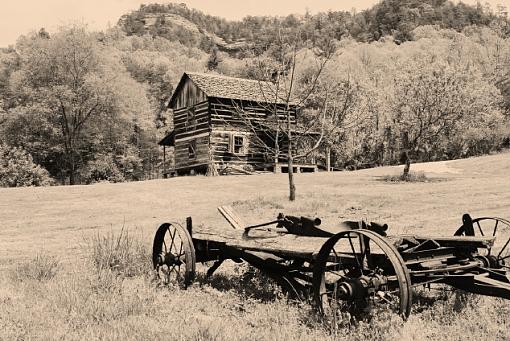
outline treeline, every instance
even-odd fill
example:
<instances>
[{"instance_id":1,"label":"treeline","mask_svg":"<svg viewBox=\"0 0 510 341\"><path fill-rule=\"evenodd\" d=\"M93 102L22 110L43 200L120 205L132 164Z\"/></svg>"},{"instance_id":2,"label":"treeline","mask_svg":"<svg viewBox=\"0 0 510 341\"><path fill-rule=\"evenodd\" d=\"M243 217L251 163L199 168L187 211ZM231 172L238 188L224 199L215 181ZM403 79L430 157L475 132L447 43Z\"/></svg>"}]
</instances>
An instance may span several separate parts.
<instances>
[{"instance_id":1,"label":"treeline","mask_svg":"<svg viewBox=\"0 0 510 341\"><path fill-rule=\"evenodd\" d=\"M327 137L325 145L331 148L333 155L333 165L339 168L359 168L419 161L445 160L484 154L509 146L510 131L508 97L502 94L502 90L508 91L508 83L510 60L510 39L504 39L496 32L486 27L474 26L467 27L460 32L435 26L420 26L411 32L413 40L397 46L390 40L369 44L348 41L332 59L321 80L323 87L329 89L330 107L343 115L336 124L340 127Z\"/></svg>"},{"instance_id":2,"label":"treeline","mask_svg":"<svg viewBox=\"0 0 510 341\"><path fill-rule=\"evenodd\" d=\"M157 128L166 124L164 104L183 70L202 70L207 58L203 52L185 47L162 38L127 36L119 29L114 28L106 32L89 32L85 27L73 25L60 29L51 35L43 29L18 39L16 46L0 50L0 186L15 186L54 182L64 184L91 183L101 181L115 182L150 179L158 176L162 155L157 143L164 133ZM30 182L26 171L34 173ZM36 165L43 167L46 171L42 173Z\"/></svg>"},{"instance_id":3,"label":"treeline","mask_svg":"<svg viewBox=\"0 0 510 341\"><path fill-rule=\"evenodd\" d=\"M416 27L426 25L437 25L442 28L460 30L472 25L490 26L495 25L502 27L504 36L510 35L510 26L506 16L506 8L500 6L495 9L479 4L472 6L459 2L455 3L448 0L383 0L372 8L358 12L330 11L312 15L308 13L301 16L291 14L285 17L257 16L248 16L240 21L230 21L203 13L194 9L190 9L184 4L143 4L138 10L124 16L119 23L125 32L136 35L149 34L163 36L168 39L178 41L188 46L200 48L208 52L215 44L210 37L192 32L170 22L165 22L164 14L176 14L192 22L202 31L212 33L230 43L238 41L246 42L252 52L261 53L268 44L274 42L280 28L290 28L309 37L324 35L334 39L349 37L360 42L372 42L386 36L393 36L398 43L412 39L411 33ZM160 16L154 25L145 25L145 20L148 15Z\"/></svg>"},{"instance_id":4,"label":"treeline","mask_svg":"<svg viewBox=\"0 0 510 341\"><path fill-rule=\"evenodd\" d=\"M172 118L166 107L170 95L184 71L213 72L232 76L261 79L261 68L270 76L282 72L278 68L287 58L274 43L274 32L299 40L295 90L308 87L314 80L317 64L314 58L322 48L336 47L304 105L300 119L308 122L317 118L319 108L327 108L325 124L327 133L317 156L325 166L328 155L333 167L350 169L403 162L408 158L414 161L441 160L488 153L508 146L510 133L510 45L508 19L502 8L496 13L486 8L442 1L385 0L371 9L359 13L333 12L284 18L248 17L240 22L231 22L188 9L183 5L146 5L121 20L122 25L103 32L91 32L82 26L71 25L50 33L43 30L19 37L15 46L0 50L0 186L15 186L130 181L157 178L162 170L162 153L156 142L172 129ZM206 45L179 41L187 30L180 25L181 33L175 35L160 20L159 33L142 23L142 14L168 12L179 15L226 40L244 39L249 42L241 53L231 54ZM192 29L189 34L210 38Z\"/></svg>"}]
</instances>

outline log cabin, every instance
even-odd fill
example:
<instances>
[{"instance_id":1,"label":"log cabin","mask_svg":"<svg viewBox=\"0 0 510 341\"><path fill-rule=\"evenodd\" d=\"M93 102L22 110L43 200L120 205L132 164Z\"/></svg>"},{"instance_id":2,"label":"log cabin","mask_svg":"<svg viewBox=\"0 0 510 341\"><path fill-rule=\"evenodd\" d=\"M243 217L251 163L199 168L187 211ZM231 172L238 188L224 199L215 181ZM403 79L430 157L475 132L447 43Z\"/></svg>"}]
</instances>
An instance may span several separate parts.
<instances>
[{"instance_id":1,"label":"log cabin","mask_svg":"<svg viewBox=\"0 0 510 341\"><path fill-rule=\"evenodd\" d=\"M276 87L273 83L211 74L184 72L169 101L168 107L173 113L173 129L159 143L163 148L174 147L173 167L165 173L169 174L205 173L214 170L222 171L229 168L243 170L247 173L259 170L278 172L287 172L286 156L288 145L288 138L282 126L290 119L291 125L291 135L314 139L314 133L297 131L296 118L300 108L294 103L290 103L278 96ZM306 159L296 160L293 170L297 172L314 172L318 170L313 156ZM299 138L299 142L310 140Z\"/></svg>"}]
</instances>

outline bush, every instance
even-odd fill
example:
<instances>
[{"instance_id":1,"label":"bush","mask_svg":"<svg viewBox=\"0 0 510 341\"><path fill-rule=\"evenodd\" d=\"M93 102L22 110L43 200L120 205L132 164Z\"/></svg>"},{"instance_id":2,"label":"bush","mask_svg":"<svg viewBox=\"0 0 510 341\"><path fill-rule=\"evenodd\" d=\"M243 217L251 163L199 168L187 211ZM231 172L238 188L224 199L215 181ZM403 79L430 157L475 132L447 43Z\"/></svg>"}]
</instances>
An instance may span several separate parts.
<instances>
[{"instance_id":1,"label":"bush","mask_svg":"<svg viewBox=\"0 0 510 341\"><path fill-rule=\"evenodd\" d=\"M383 180L387 182L428 182L431 180L423 173L425 172L411 172L406 176L403 175L405 174L391 175L390 175L383 177Z\"/></svg>"},{"instance_id":2,"label":"bush","mask_svg":"<svg viewBox=\"0 0 510 341\"><path fill-rule=\"evenodd\" d=\"M33 162L33 157L24 150L25 149L15 147L11 148L5 145L0 144L0 187L15 187L38 186L44 186L51 185L53 182L47 170Z\"/></svg>"},{"instance_id":3,"label":"bush","mask_svg":"<svg viewBox=\"0 0 510 341\"><path fill-rule=\"evenodd\" d=\"M118 168L113 159L112 155L99 155L95 160L88 162L84 169L80 172L83 181L88 184L106 181L107 182L123 182L125 179L121 172Z\"/></svg>"}]
</instances>

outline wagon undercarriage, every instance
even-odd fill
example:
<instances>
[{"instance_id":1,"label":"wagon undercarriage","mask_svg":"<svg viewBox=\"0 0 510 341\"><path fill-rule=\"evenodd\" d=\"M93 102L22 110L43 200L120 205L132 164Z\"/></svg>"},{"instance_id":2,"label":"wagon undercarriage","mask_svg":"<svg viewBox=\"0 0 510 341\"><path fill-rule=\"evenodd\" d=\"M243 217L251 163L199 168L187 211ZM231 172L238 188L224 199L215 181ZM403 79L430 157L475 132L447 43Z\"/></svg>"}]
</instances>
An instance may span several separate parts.
<instances>
[{"instance_id":1,"label":"wagon undercarriage","mask_svg":"<svg viewBox=\"0 0 510 341\"><path fill-rule=\"evenodd\" d=\"M452 237L436 237L407 235L387 236L387 224L359 222L343 222L335 233L319 228L321 221L317 219L279 215L276 220L253 226L245 226L230 207L219 207L220 212L235 229L218 231L194 231L191 217L187 219L186 227L173 223L166 223L160 226L156 233L153 249L153 265L163 282L177 281L186 286L194 280L196 263L214 262L207 272L208 277L226 260L244 261L265 273L279 284L292 296L310 300L320 314L336 318L342 314L363 315L378 309L389 309L407 318L411 312L413 288L435 284L445 284L468 292L510 299L510 222L505 219L488 217L473 219L467 214L463 216L463 224Z\"/></svg>"}]
</instances>

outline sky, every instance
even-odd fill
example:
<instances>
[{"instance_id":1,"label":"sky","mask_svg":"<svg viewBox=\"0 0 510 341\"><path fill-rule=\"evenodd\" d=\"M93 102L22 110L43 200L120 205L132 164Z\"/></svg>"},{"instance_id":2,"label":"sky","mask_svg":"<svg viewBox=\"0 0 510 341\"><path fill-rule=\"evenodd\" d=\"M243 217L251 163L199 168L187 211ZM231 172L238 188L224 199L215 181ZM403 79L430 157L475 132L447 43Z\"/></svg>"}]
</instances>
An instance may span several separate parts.
<instances>
[{"instance_id":1,"label":"sky","mask_svg":"<svg viewBox=\"0 0 510 341\"><path fill-rule=\"evenodd\" d=\"M15 43L18 36L44 27L50 33L60 26L71 23L80 22L88 24L89 28L95 30L102 30L114 25L120 16L138 8L143 3L165 3L169 1L159 0L59 0L0 0L0 47L4 47ZM248 15L286 15L294 13L303 14L307 10L312 13L330 10L350 10L354 8L359 11L373 6L379 0L175 0L179 3L186 3L188 7L197 9L209 14L230 19L240 19ZM494 9L499 3L510 9L510 0L487 0ZM474 4L477 0L464 0L464 2Z\"/></svg>"}]
</instances>

